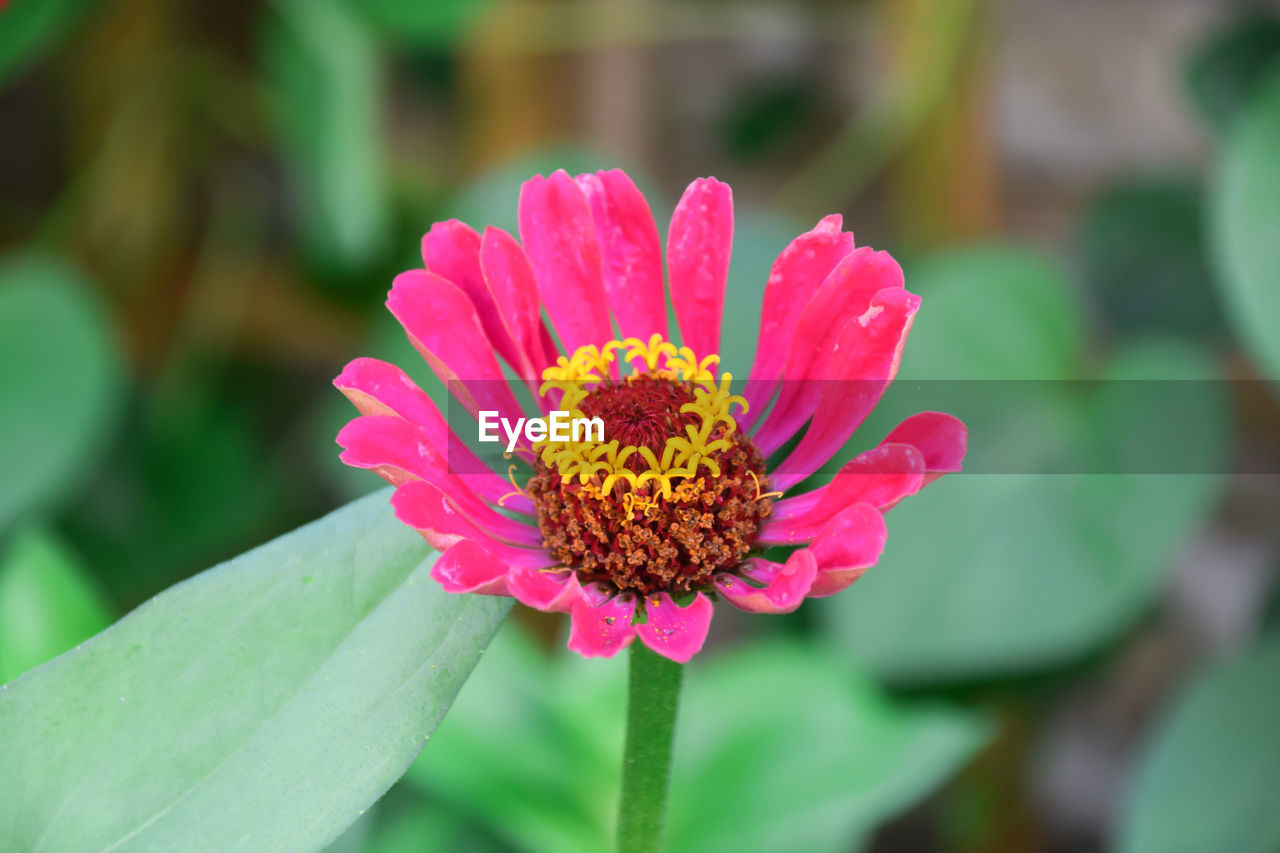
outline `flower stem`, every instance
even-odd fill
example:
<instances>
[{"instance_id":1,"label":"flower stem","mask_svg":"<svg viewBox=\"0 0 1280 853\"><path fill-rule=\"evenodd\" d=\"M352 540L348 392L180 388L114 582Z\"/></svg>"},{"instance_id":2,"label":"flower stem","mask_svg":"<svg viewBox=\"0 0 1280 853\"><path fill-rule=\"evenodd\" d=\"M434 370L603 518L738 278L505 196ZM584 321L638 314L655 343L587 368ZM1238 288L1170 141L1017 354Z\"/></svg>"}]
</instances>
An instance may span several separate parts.
<instances>
[{"instance_id":1,"label":"flower stem","mask_svg":"<svg viewBox=\"0 0 1280 853\"><path fill-rule=\"evenodd\" d=\"M617 836L619 853L652 853L661 849L676 717L684 666L655 653L640 642L635 642L630 649L627 724Z\"/></svg>"}]
</instances>

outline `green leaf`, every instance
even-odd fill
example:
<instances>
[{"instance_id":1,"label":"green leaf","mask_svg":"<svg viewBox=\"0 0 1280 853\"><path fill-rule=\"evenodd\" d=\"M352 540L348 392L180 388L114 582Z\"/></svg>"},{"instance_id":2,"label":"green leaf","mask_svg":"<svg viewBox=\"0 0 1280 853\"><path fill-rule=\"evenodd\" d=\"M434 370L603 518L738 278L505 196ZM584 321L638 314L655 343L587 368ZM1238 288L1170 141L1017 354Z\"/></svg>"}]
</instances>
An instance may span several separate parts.
<instances>
[{"instance_id":1,"label":"green leaf","mask_svg":"<svg viewBox=\"0 0 1280 853\"><path fill-rule=\"evenodd\" d=\"M50 507L91 473L96 456L106 445L117 412L120 366L105 311L81 276L61 259L43 254L30 253L7 257L0 265L0 385L4 390L4 404L0 408L0 515L0 533L22 512L34 513Z\"/></svg>"},{"instance_id":2,"label":"green leaf","mask_svg":"<svg viewBox=\"0 0 1280 853\"><path fill-rule=\"evenodd\" d=\"M267 83L267 100L279 140L294 175L296 205L309 253L321 263L348 271L366 268L384 249L390 216L380 127L384 76L375 44L346 3L335 0L280 0L274 5L277 15L269 21L262 39Z\"/></svg>"},{"instance_id":3,"label":"green leaf","mask_svg":"<svg viewBox=\"0 0 1280 853\"><path fill-rule=\"evenodd\" d=\"M23 70L25 66L39 57L61 38L68 34L94 4L93 0L11 0L0 11L0 81Z\"/></svg>"},{"instance_id":4,"label":"green leaf","mask_svg":"<svg viewBox=\"0 0 1280 853\"><path fill-rule=\"evenodd\" d=\"M11 540L0 560L0 684L9 682L25 672L66 651L110 625L112 609L94 580L83 565L62 543L45 531L31 528L22 531Z\"/></svg>"},{"instance_id":5,"label":"green leaf","mask_svg":"<svg viewBox=\"0 0 1280 853\"><path fill-rule=\"evenodd\" d=\"M1245 14L1214 33L1195 49L1187 63L1185 76L1187 87L1193 101L1216 131L1225 131L1245 108L1266 76L1264 72L1280 58L1280 21L1260 11L1253 11Z\"/></svg>"},{"instance_id":6,"label":"green leaf","mask_svg":"<svg viewBox=\"0 0 1280 853\"><path fill-rule=\"evenodd\" d=\"M1275 239L1280 227L1280 157L1275 156L1280 147L1280 71L1272 76L1231 131L1214 179L1210 210L1214 260L1228 315L1242 343L1264 376L1280 380L1280 292L1276 276L1280 266L1280 240Z\"/></svg>"},{"instance_id":7,"label":"green leaf","mask_svg":"<svg viewBox=\"0 0 1280 853\"><path fill-rule=\"evenodd\" d=\"M976 715L940 706L899 705L884 697L864 674L850 674L847 662L814 647L778 643L755 645L690 664L676 732L667 851L842 850L929 793L966 761L987 737L987 723ZM517 849L563 853L611 849L622 751L626 667L619 661L587 661L565 653L548 665L513 629L496 640L485 668L460 694L457 706L405 779L486 822Z\"/></svg>"},{"instance_id":8,"label":"green leaf","mask_svg":"<svg viewBox=\"0 0 1280 853\"><path fill-rule=\"evenodd\" d=\"M164 592L100 635L0 690L0 835L17 850L315 849L334 838L397 779L435 728L508 608L507 599L445 594L428 576L432 554L417 534L395 520L382 491Z\"/></svg>"},{"instance_id":9,"label":"green leaf","mask_svg":"<svg viewBox=\"0 0 1280 853\"><path fill-rule=\"evenodd\" d=\"M1275 792L1280 786L1280 687L1280 636L1275 636L1213 667L1196 677L1156 730L1140 759L1133 789L1119 829L1119 850L1129 853L1175 853L1214 850L1259 853L1280 849L1280 825L1275 806Z\"/></svg>"},{"instance_id":10,"label":"green leaf","mask_svg":"<svg viewBox=\"0 0 1280 853\"><path fill-rule=\"evenodd\" d=\"M1061 278L1030 258L1011 266L1008 253L987 251L935 255L907 282L923 294L923 306L906 347L900 379L843 455L872 446L900 419L923 408L949 411L970 428L966 473L942 478L888 514L889 539L882 560L848 592L813 604L819 622L842 647L870 663L883 677L904 683L947 682L1001 675L1068 661L1118 634L1150 605L1183 545L1212 509L1222 485L1231 411L1216 370L1206 357L1185 345L1156 341L1135 344L1116 355L1091 384L1067 380L1081 378L1079 312ZM934 383L913 381L940 377L958 380Z\"/></svg>"},{"instance_id":11,"label":"green leaf","mask_svg":"<svg viewBox=\"0 0 1280 853\"><path fill-rule=\"evenodd\" d=\"M1200 186L1189 178L1170 176L1126 180L1111 186L1091 202L1079 226L1076 242L1086 284L1115 331L1125 334L1137 332L1165 332L1200 337L1218 337L1224 328L1224 319L1210 282Z\"/></svg>"}]
</instances>

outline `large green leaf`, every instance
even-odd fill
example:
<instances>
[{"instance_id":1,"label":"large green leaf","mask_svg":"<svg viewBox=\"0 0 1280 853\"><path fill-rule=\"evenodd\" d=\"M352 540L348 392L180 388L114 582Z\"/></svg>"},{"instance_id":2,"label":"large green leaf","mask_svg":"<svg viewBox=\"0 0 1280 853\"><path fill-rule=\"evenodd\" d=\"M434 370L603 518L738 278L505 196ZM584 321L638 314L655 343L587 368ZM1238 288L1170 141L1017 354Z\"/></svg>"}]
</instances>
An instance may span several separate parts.
<instances>
[{"instance_id":1,"label":"large green leaf","mask_svg":"<svg viewBox=\"0 0 1280 853\"><path fill-rule=\"evenodd\" d=\"M880 563L847 592L812 605L829 634L888 678L909 682L956 681L1064 662L1115 635L1140 614L1156 595L1179 550L1211 509L1221 487L1229 417L1229 404L1212 363L1186 346L1155 341L1134 345L1116 356L1090 383L1082 383L1080 315L1061 277L1028 256L984 249L937 256L908 275L909 286L924 294L923 309L909 339L898 384L844 455L872 446L899 419L924 407L953 412L970 427L967 473L942 478L888 514L889 540Z\"/></svg>"},{"instance_id":2,"label":"large green leaf","mask_svg":"<svg viewBox=\"0 0 1280 853\"><path fill-rule=\"evenodd\" d=\"M309 253L321 263L347 271L363 269L384 250L390 216L380 122L384 81L375 44L347 4L332 0L280 0L275 4L276 18L268 22L262 42L267 75L267 99L279 140L292 170L296 188L295 199Z\"/></svg>"},{"instance_id":3,"label":"large green leaf","mask_svg":"<svg viewBox=\"0 0 1280 853\"><path fill-rule=\"evenodd\" d=\"M25 65L36 58L71 30L94 4L93 0L9 0L8 4L0 4L0 81L12 74L22 71Z\"/></svg>"},{"instance_id":4,"label":"large green leaf","mask_svg":"<svg viewBox=\"0 0 1280 853\"><path fill-rule=\"evenodd\" d=\"M1119 828L1119 849L1128 853L1192 853L1203 851L1234 851L1238 853L1263 853L1280 849L1280 818L1276 811L1276 792L1280 787L1280 692L1280 637L1274 637L1213 667L1195 679L1158 728L1140 761L1129 803Z\"/></svg>"},{"instance_id":5,"label":"large green leaf","mask_svg":"<svg viewBox=\"0 0 1280 853\"><path fill-rule=\"evenodd\" d=\"M307 850L317 848L338 834L399 777L447 709L509 606L506 599L444 594L428 575L432 554L419 536L395 520L383 491L166 591L97 637L0 690L0 836L15 849L43 851Z\"/></svg>"},{"instance_id":6,"label":"large green leaf","mask_svg":"<svg viewBox=\"0 0 1280 853\"><path fill-rule=\"evenodd\" d=\"M848 663L815 647L771 642L695 661L687 674L676 734L667 851L842 851L927 794L962 765L987 737L987 724L977 715L946 707L898 705L885 697L864 674L851 675ZM623 739L626 664L623 660L587 661L565 653L549 664L513 629L495 641L483 670L464 688L457 706L405 778L489 825L517 849L561 853L611 849Z\"/></svg>"},{"instance_id":7,"label":"large green leaf","mask_svg":"<svg viewBox=\"0 0 1280 853\"><path fill-rule=\"evenodd\" d=\"M1218 277L1230 318L1242 342L1264 375L1280 380L1280 289L1277 285L1277 272L1280 268L1280 192L1280 117L1280 71L1271 77L1232 129L1215 176L1211 208L1211 227Z\"/></svg>"},{"instance_id":8,"label":"large green leaf","mask_svg":"<svg viewBox=\"0 0 1280 853\"><path fill-rule=\"evenodd\" d=\"M10 681L34 667L66 651L109 625L111 608L95 581L71 552L48 532L32 527L12 538L0 560L0 684Z\"/></svg>"},{"instance_id":9,"label":"large green leaf","mask_svg":"<svg viewBox=\"0 0 1280 853\"><path fill-rule=\"evenodd\" d=\"M33 253L11 256L0 263L0 383L4 401L0 413L0 532L21 513L43 510L90 474L95 454L105 446L118 404L119 364L105 312L82 277L58 257Z\"/></svg>"}]
</instances>

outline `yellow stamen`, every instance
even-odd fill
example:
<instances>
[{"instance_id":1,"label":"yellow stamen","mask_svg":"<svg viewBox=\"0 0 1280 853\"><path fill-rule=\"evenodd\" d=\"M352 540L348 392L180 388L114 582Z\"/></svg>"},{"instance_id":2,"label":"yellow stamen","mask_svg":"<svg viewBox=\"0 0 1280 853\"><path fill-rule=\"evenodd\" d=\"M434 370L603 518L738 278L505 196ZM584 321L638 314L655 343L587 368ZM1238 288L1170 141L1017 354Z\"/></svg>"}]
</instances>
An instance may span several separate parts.
<instances>
[{"instance_id":1,"label":"yellow stamen","mask_svg":"<svg viewBox=\"0 0 1280 853\"><path fill-rule=\"evenodd\" d=\"M543 370L540 394L556 389L563 391L559 407L581 418L580 404L610 373L619 351L634 368L628 382L645 373L692 384L695 401L681 406L680 413L698 415L698 425L686 424L685 435L668 437L660 454L645 446L620 446L617 441L538 441L534 448L544 465L554 468L565 485L576 480L580 486L608 494L619 484L625 484L623 509L647 512L657 507L658 495L667 500L690 501L699 493L692 484L699 484L703 468L712 478L721 476L721 467L714 455L733 447L727 439L738 428L731 409L748 410L744 397L730 394L731 374L725 373L718 379L713 371L719 362L719 355L708 355L700 359L688 346L678 348L655 333L646 342L636 338L611 341L600 347L590 345L578 348L571 357L559 357L556 364ZM637 471L626 464L638 454L645 467ZM722 425L724 437L712 439L713 432ZM649 496L637 493L651 488Z\"/></svg>"},{"instance_id":2,"label":"yellow stamen","mask_svg":"<svg viewBox=\"0 0 1280 853\"><path fill-rule=\"evenodd\" d=\"M505 501L513 496L520 495L530 498L533 497L517 483L515 479L516 464L510 464L508 472L508 476L509 480L514 487L514 491L506 493L499 498L498 503L499 507L505 506Z\"/></svg>"},{"instance_id":3,"label":"yellow stamen","mask_svg":"<svg viewBox=\"0 0 1280 853\"><path fill-rule=\"evenodd\" d=\"M756 495L752 502L757 502L768 497L782 497L784 492L776 491L761 493L761 486L759 480L754 471L748 470L748 474L752 477L756 487Z\"/></svg>"}]
</instances>

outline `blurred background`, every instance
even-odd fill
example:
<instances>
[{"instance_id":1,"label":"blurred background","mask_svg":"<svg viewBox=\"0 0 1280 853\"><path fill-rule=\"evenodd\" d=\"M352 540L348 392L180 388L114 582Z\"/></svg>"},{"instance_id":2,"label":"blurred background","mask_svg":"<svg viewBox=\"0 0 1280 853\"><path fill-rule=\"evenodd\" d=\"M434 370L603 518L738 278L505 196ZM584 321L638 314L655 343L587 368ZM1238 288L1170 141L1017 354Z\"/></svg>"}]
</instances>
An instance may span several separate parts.
<instances>
[{"instance_id":1,"label":"blurred background","mask_svg":"<svg viewBox=\"0 0 1280 853\"><path fill-rule=\"evenodd\" d=\"M737 218L723 366L740 374L750 365L768 265L792 237L838 211L861 244L891 250L924 300L899 380L1035 380L1025 405L988 412L953 387L950 400L886 399L886 413L856 436L843 458L876 442L894 415L927 405L961 413L972 431L971 473L946 478L891 513L885 559L850 591L786 617L740 618L720 607L709 646L688 679L670 827L673 850L1075 851L1280 850L1274 795L1280 783L1280 384L1280 255L1280 16L1259 6L1215 0L932 0L839 3L636 0L296 0L179 4L155 0L8 0L0 17L0 684L77 644L160 590L382 485L372 474L342 468L332 438L352 411L329 383L350 357L372 353L401 363L442 401L444 396L381 305L394 273L420 264L419 237L439 218L513 228L520 181L537 172L626 167L649 196L660 226L690 179L711 173L734 186ZM567 659L559 622L517 611L411 772L331 849L589 851L608 846L619 756L623 667ZM1169 425L1161 470L1129 471L1100 462L1075 473L1043 473L1041 462L1065 445L1091 447L1101 460L1141 449L1153 422ZM1103 379L1177 382L1158 405Z\"/></svg>"}]
</instances>

